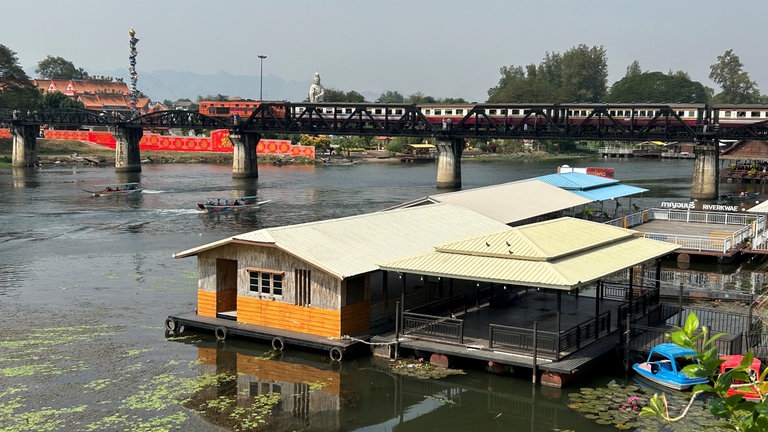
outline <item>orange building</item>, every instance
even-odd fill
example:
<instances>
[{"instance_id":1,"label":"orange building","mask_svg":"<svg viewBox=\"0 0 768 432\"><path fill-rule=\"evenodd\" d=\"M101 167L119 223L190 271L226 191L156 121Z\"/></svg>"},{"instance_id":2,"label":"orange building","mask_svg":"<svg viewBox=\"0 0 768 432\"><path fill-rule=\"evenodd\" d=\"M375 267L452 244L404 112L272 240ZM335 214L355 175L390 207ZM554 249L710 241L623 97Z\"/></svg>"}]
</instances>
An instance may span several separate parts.
<instances>
[{"instance_id":1,"label":"orange building","mask_svg":"<svg viewBox=\"0 0 768 432\"><path fill-rule=\"evenodd\" d=\"M68 80L50 79L32 79L33 84L44 93L60 92L72 99L83 103L86 109L103 111L126 112L131 112L130 97L131 92L126 83L119 79L114 79L110 77L102 77L91 79L72 79ZM150 112L151 101L145 97L139 97L137 103L137 108L142 114Z\"/></svg>"}]
</instances>

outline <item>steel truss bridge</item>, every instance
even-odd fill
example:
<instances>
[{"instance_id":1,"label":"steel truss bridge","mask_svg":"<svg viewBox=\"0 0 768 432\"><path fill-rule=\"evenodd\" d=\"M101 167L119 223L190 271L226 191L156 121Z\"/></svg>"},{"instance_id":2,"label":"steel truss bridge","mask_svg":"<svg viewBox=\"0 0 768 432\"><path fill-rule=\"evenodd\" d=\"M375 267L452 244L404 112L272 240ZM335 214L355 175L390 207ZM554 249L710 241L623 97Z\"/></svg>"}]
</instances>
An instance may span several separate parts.
<instances>
[{"instance_id":1,"label":"steel truss bridge","mask_svg":"<svg viewBox=\"0 0 768 432\"><path fill-rule=\"evenodd\" d=\"M721 126L712 120L719 117L709 108L700 108L695 124L683 120L673 106L664 104L620 104L621 109L654 111L654 117L635 122L612 116L609 110L620 105L600 104L490 104L462 105L465 115L459 120L454 119L449 123L431 121L418 106L410 104L329 103L264 102L247 118L223 118L207 116L193 111L170 110L129 118L116 114L88 110L66 109L23 113L18 111L0 110L0 126L6 127L14 125L24 126L37 125L66 129L76 129L92 126L151 129L156 128L227 129L240 134L274 134L345 135L432 137L447 139L467 138L597 140L620 140L631 141L654 140L699 141L751 139L768 140L768 121L755 122L747 126L731 127ZM492 117L487 114L493 110L500 112L524 111L524 117ZM587 110L589 116L576 119L567 115L568 110Z\"/></svg>"}]
</instances>

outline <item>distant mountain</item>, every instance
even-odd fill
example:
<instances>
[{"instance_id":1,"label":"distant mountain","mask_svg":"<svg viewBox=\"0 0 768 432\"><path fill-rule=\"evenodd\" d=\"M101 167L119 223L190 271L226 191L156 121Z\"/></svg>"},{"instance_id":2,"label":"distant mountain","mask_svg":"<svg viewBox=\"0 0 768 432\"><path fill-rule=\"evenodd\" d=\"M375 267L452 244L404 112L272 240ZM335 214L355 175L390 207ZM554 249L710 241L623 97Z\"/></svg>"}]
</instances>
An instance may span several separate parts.
<instances>
[{"instance_id":1,"label":"distant mountain","mask_svg":"<svg viewBox=\"0 0 768 432\"><path fill-rule=\"evenodd\" d=\"M233 75L226 72L219 72L214 75L203 75L194 73L171 70L148 72L138 71L137 88L153 101L161 102L167 99L173 101L184 98L196 101L199 96L220 95L253 99L259 99L260 87L260 76L243 76ZM283 100L295 102L300 102L306 99L310 81L287 81L273 75L265 75L263 79L263 99L268 100ZM94 72L90 75L104 75L122 78L130 87L130 82L127 70L118 70ZM363 96L369 101L375 100L380 95L372 92L363 92Z\"/></svg>"}]
</instances>

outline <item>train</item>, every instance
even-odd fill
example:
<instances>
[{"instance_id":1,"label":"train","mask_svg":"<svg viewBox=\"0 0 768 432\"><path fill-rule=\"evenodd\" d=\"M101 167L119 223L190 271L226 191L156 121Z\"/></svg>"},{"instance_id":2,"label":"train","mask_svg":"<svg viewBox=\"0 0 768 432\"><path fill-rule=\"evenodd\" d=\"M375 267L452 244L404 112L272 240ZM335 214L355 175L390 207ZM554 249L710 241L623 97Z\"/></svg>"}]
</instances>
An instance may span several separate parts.
<instances>
[{"instance_id":1,"label":"train","mask_svg":"<svg viewBox=\"0 0 768 432\"><path fill-rule=\"evenodd\" d=\"M703 103L645 104L601 104L597 103L547 104L542 103L476 104L417 104L331 103L291 103L283 101L258 101L247 99L233 99L225 101L199 101L199 113L213 117L246 119L263 103L269 107L270 117L283 118L288 108L298 117L311 107L314 116L341 121L352 116L362 116L372 119L396 119L405 115L414 106L429 123L445 126L464 121L469 116L473 116L473 122L537 128L546 123L560 126L599 127L608 123L634 128L656 125L670 121L679 127L740 127L768 122L768 105L762 104L741 105L731 104L708 105Z\"/></svg>"}]
</instances>

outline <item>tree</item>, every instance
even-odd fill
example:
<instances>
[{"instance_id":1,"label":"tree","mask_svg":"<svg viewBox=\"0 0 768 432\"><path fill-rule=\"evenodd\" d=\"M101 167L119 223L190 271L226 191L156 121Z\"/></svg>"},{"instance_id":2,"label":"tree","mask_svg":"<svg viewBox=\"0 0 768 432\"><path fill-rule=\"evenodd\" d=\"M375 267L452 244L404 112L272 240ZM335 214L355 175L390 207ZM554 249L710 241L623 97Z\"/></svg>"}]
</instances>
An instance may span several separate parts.
<instances>
[{"instance_id":1,"label":"tree","mask_svg":"<svg viewBox=\"0 0 768 432\"><path fill-rule=\"evenodd\" d=\"M715 96L715 102L720 103L754 103L758 101L760 97L756 83L750 79L749 74L742 69L743 65L738 57L731 48L722 55L717 57L717 63L710 66L710 71L709 78L711 79L722 88L722 92Z\"/></svg>"},{"instance_id":2,"label":"tree","mask_svg":"<svg viewBox=\"0 0 768 432\"><path fill-rule=\"evenodd\" d=\"M626 71L625 78L628 77L636 76L642 74L642 71L639 63L636 59L627 67Z\"/></svg>"},{"instance_id":3,"label":"tree","mask_svg":"<svg viewBox=\"0 0 768 432\"><path fill-rule=\"evenodd\" d=\"M562 57L562 78L561 89L566 101L581 102L601 102L607 91L607 66L606 53L604 47L594 47L590 48L582 44L565 52Z\"/></svg>"},{"instance_id":4,"label":"tree","mask_svg":"<svg viewBox=\"0 0 768 432\"><path fill-rule=\"evenodd\" d=\"M607 91L607 65L604 47L588 47L582 44L562 54L549 52L538 66L531 64L525 67L517 66L505 66L500 69L501 77L497 86L488 90L489 102L547 102L556 103L565 101L572 102L601 102Z\"/></svg>"},{"instance_id":5,"label":"tree","mask_svg":"<svg viewBox=\"0 0 768 432\"><path fill-rule=\"evenodd\" d=\"M657 416L669 422L675 422L684 418L693 401L702 393L714 394L714 398L708 403L709 409L712 414L726 422L722 428L746 432L762 432L768 430L768 401L766 397L768 369L764 370L758 378L747 372L754 356L751 351L745 355L741 365L722 374L719 374L720 359L715 341L721 334L710 336L706 327L699 329L699 320L695 313L690 313L687 318L684 327L675 329L669 336L670 340L679 346L692 349L697 352L696 359L698 363L686 365L682 370L687 376L708 377L714 385L700 384L695 386L688 406L680 416L673 418L669 416L668 405L665 395L653 394L648 406L641 409L640 416ZM758 390L762 397L759 403L744 401L741 395L728 396L727 393L735 379L744 381ZM703 341L702 349L698 351L696 343Z\"/></svg>"},{"instance_id":6,"label":"tree","mask_svg":"<svg viewBox=\"0 0 768 432\"><path fill-rule=\"evenodd\" d=\"M18 64L16 53L4 45L0 44L0 109L31 109L37 106L42 95L32 83L29 77Z\"/></svg>"},{"instance_id":7,"label":"tree","mask_svg":"<svg viewBox=\"0 0 768 432\"><path fill-rule=\"evenodd\" d=\"M647 72L634 75L626 76L612 86L605 98L605 102L620 103L673 103L677 102L686 103L705 103L711 95L707 88L701 83L692 81L679 72L674 75L667 75L660 72Z\"/></svg>"},{"instance_id":8,"label":"tree","mask_svg":"<svg viewBox=\"0 0 768 432\"><path fill-rule=\"evenodd\" d=\"M74 100L59 91L46 93L42 96L41 107L44 109L77 108L84 109L84 105L82 102Z\"/></svg>"},{"instance_id":9,"label":"tree","mask_svg":"<svg viewBox=\"0 0 768 432\"><path fill-rule=\"evenodd\" d=\"M47 79L88 79L89 75L84 69L75 67L73 63L61 57L54 57L49 55L43 60L39 62L35 72L39 77Z\"/></svg>"},{"instance_id":10,"label":"tree","mask_svg":"<svg viewBox=\"0 0 768 432\"><path fill-rule=\"evenodd\" d=\"M396 91L388 90L380 95L376 102L379 103L403 103L405 98L404 99L403 95Z\"/></svg>"}]
</instances>

